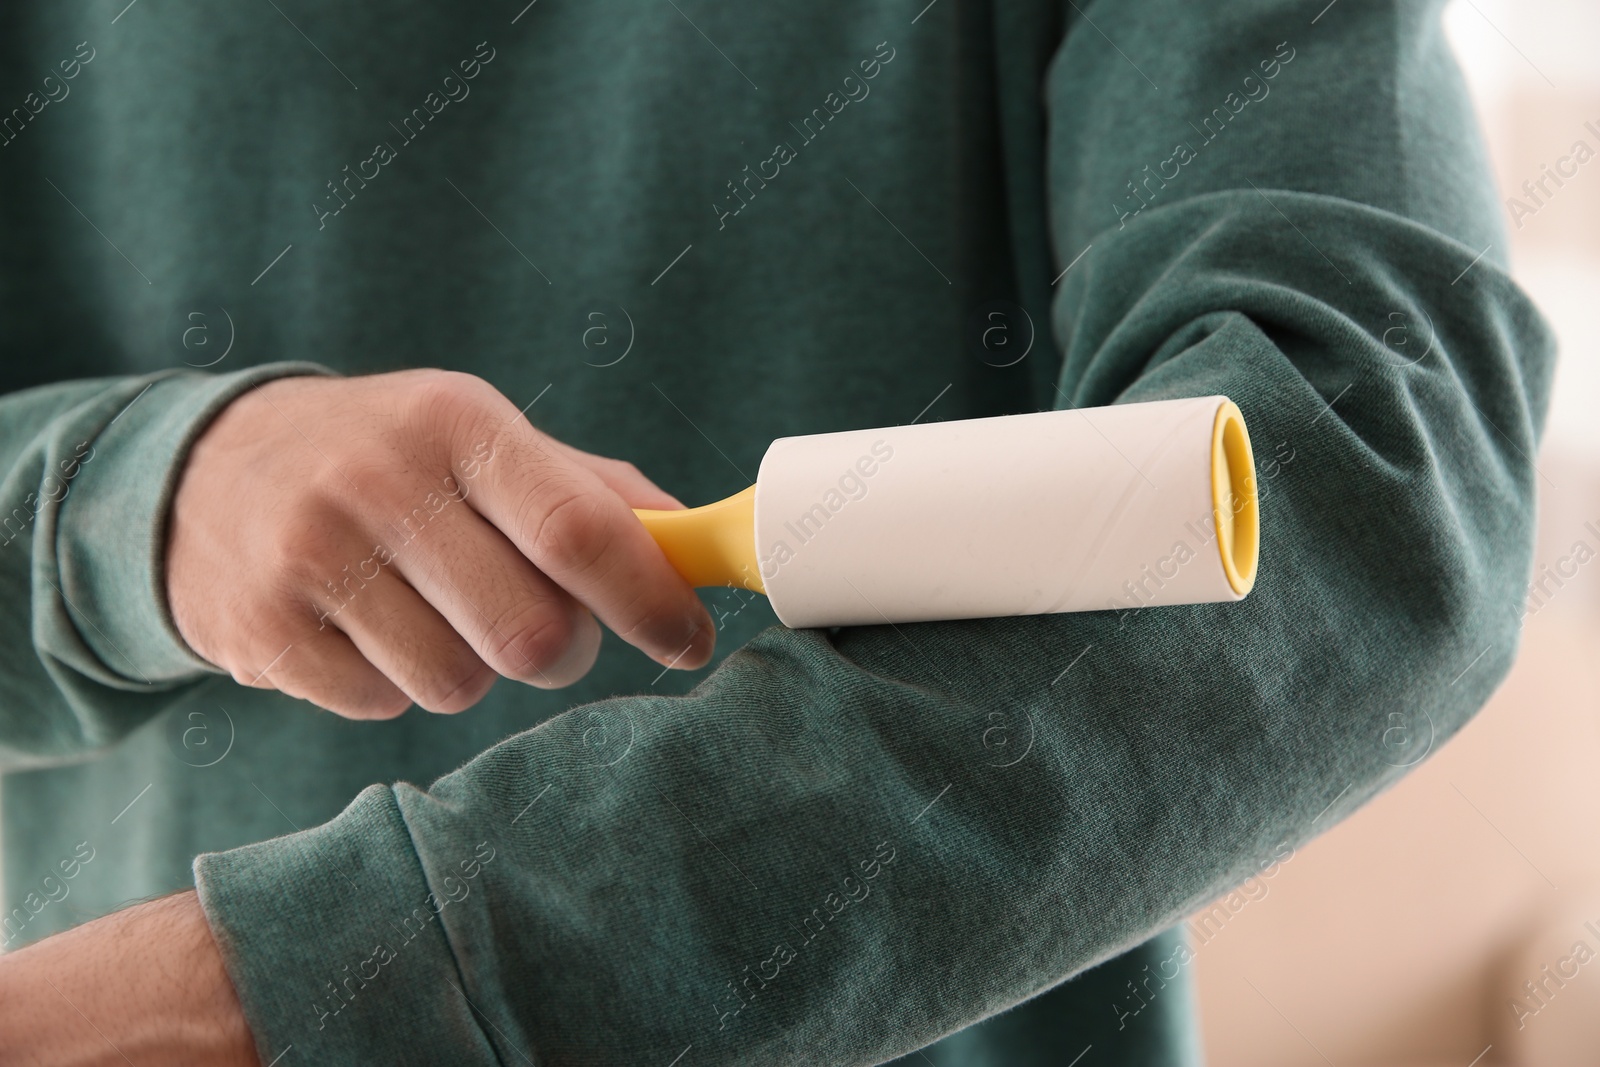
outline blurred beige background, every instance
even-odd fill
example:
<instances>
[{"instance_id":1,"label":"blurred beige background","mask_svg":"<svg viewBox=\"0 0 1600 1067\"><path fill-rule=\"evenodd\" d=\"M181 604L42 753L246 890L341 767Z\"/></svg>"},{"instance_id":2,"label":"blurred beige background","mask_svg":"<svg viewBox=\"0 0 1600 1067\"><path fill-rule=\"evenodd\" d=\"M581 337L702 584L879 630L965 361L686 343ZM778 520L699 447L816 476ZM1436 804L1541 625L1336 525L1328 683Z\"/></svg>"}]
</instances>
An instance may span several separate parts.
<instances>
[{"instance_id":1,"label":"blurred beige background","mask_svg":"<svg viewBox=\"0 0 1600 1067\"><path fill-rule=\"evenodd\" d=\"M1541 528L1535 575L1551 574L1526 621L1522 652L1510 678L1479 718L1387 794L1300 851L1224 922L1213 919L1197 952L1206 1046L1211 1067L1466 1067L1600 1065L1600 660L1600 257L1600 0L1452 0L1446 28L1469 79L1494 158L1503 203L1514 195L1533 212L1504 208L1515 273L1552 321L1562 346L1553 407L1540 457ZM1521 188L1560 165L1562 185L1548 178L1538 204ZM1595 157L1578 164L1577 140Z\"/></svg>"}]
</instances>

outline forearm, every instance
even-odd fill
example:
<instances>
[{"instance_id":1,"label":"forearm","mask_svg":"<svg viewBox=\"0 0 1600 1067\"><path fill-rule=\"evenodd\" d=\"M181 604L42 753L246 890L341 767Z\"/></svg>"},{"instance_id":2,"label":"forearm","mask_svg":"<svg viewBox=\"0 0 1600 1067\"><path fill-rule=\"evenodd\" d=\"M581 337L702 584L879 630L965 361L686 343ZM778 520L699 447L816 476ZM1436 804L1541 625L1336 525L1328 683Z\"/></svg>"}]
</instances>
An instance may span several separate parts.
<instances>
[{"instance_id":1,"label":"forearm","mask_svg":"<svg viewBox=\"0 0 1600 1067\"><path fill-rule=\"evenodd\" d=\"M70 1067L134 1063L253 1067L259 1063L248 1027L210 931L193 892L186 892L123 910L0 958L0 1034L4 1034L5 1063Z\"/></svg>"}]
</instances>

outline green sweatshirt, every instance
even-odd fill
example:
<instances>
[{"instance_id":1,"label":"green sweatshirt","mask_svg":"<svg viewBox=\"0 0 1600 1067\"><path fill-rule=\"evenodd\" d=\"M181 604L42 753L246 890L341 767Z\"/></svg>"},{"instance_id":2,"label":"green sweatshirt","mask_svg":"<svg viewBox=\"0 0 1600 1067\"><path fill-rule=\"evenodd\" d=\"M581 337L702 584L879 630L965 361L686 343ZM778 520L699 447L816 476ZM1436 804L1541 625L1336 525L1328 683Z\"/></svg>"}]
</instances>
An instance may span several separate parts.
<instances>
[{"instance_id":1,"label":"green sweatshirt","mask_svg":"<svg viewBox=\"0 0 1600 1067\"><path fill-rule=\"evenodd\" d=\"M0 421L0 758L4 758L5 942L15 945L194 879L266 1062L470 1064L1060 1064L1193 1062L1189 983L1208 936L1157 935L1230 886L1263 874L1388 785L1480 708L1513 661L1531 549L1536 449L1553 365L1549 335L1504 271L1506 245L1473 120L1432 2L942 0L738 4L553 0L352 5L31 0L0 11L0 311L5 343ZM1244 603L1083 614L814 631L782 629L757 595L708 590L720 655L706 672L668 672L611 636L591 676L561 693L503 682L469 714L354 723L218 674L176 635L161 588L165 513L188 445L223 404L270 376L446 366L482 375L556 438L639 465L681 500L704 503L746 486L775 436L1221 393L1240 404L1255 440L1263 526L1261 578Z\"/></svg>"}]
</instances>

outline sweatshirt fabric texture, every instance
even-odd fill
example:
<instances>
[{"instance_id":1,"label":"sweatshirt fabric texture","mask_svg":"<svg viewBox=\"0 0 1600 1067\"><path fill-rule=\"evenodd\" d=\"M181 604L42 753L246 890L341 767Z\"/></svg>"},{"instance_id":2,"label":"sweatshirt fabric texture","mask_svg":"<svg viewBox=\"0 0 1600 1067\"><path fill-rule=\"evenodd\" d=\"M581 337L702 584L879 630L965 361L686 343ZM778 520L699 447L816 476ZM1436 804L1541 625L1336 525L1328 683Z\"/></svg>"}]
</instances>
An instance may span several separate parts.
<instances>
[{"instance_id":1,"label":"sweatshirt fabric texture","mask_svg":"<svg viewBox=\"0 0 1600 1067\"><path fill-rule=\"evenodd\" d=\"M1545 326L1505 273L1505 241L1475 124L1433 2L1222 0L816 0L765 5L497 0L357 5L27 0L0 11L0 302L5 344L0 405L0 708L7 945L21 944L147 895L196 883L266 1063L522 1064L1068 1064L1197 1062L1191 978L1231 913L1183 928L1184 916L1247 878L1264 878L1470 719L1513 662L1531 552L1536 450L1554 358ZM503 681L469 713L355 723L222 675L188 650L172 624L161 582L165 516L188 445L227 402L270 377L428 366L480 374L560 440L628 460L690 505L743 489L775 436L1222 393L1239 403L1255 441L1262 528L1260 581L1243 603L1140 610L1137 587L1116 611L791 632L751 593L709 589L719 655L704 672L668 672L610 635L590 676L559 693Z\"/></svg>"}]
</instances>

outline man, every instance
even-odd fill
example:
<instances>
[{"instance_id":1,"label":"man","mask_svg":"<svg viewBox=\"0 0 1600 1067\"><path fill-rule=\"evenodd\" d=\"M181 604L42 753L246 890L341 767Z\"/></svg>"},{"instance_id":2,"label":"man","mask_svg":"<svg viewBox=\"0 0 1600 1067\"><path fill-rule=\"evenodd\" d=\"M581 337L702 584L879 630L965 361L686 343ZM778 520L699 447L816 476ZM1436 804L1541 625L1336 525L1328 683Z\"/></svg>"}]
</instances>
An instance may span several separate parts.
<instances>
[{"instance_id":1,"label":"man","mask_svg":"<svg viewBox=\"0 0 1600 1067\"><path fill-rule=\"evenodd\" d=\"M1194 1062L1193 945L1166 929L1370 798L1399 774L1394 725L1448 736L1482 704L1513 659L1551 354L1544 327L1504 273L1504 245L1470 113L1431 3L1104 3L632 4L121 4L11 6L5 137L7 389L0 407L6 505L3 744L7 944L0 966L0 1035L20 1062L792 1064ZM1256 440L1263 527L1261 580L1244 603L1071 615L802 632L776 627L763 600L729 589L694 597L627 510L711 501L748 484L774 436L1214 393L1238 402ZM132 900L180 891L57 934Z\"/></svg>"}]
</instances>

